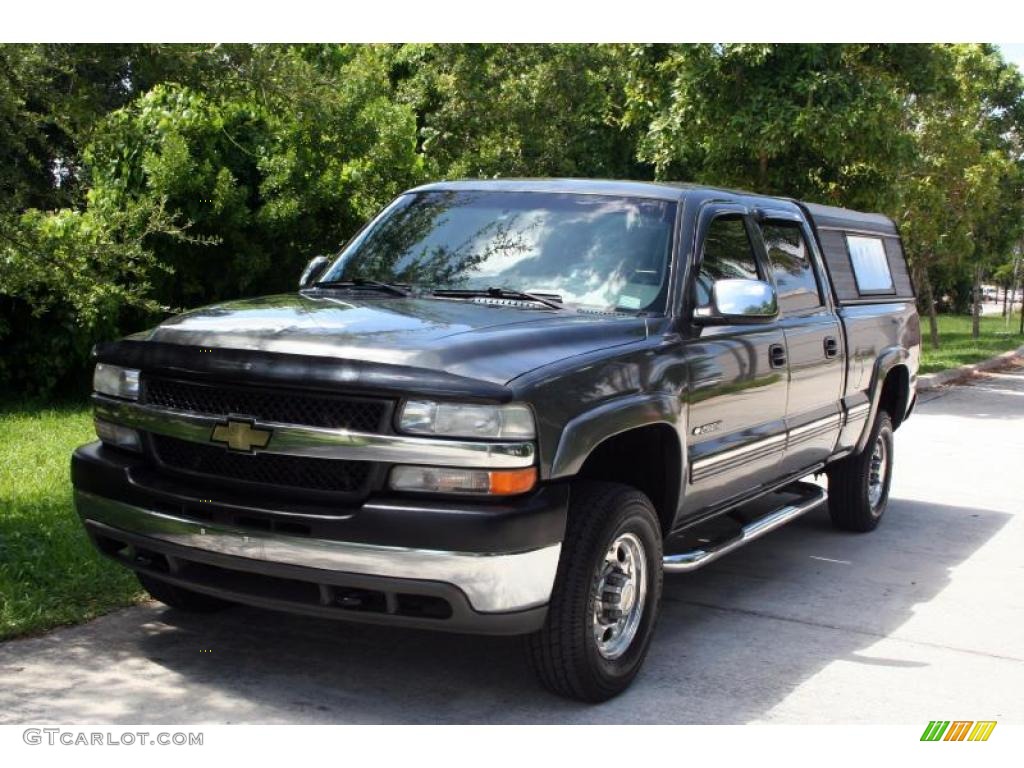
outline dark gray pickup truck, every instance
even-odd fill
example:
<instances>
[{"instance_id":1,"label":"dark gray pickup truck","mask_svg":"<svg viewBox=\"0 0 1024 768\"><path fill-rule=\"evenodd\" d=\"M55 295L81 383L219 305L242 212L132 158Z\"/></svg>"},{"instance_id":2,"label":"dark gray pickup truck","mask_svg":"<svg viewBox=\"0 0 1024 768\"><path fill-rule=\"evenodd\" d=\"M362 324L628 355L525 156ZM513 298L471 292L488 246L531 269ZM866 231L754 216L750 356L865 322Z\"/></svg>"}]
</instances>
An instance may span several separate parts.
<instances>
[{"instance_id":1,"label":"dark gray pickup truck","mask_svg":"<svg viewBox=\"0 0 1024 768\"><path fill-rule=\"evenodd\" d=\"M296 293L220 304L176 316L153 329L95 348L94 407L98 441L76 450L72 464L77 510L98 550L135 571L153 597L180 610L210 611L235 602L326 617L473 633L520 634L542 683L562 695L598 702L624 690L640 670L658 614L664 573L691 571L825 502L837 528L869 532L885 512L893 464L893 433L913 410L921 331L898 230L883 216L696 186L602 181L548 180L438 183L403 193L334 257L312 259ZM824 472L831 497L821 485L800 479Z\"/></svg>"}]
</instances>

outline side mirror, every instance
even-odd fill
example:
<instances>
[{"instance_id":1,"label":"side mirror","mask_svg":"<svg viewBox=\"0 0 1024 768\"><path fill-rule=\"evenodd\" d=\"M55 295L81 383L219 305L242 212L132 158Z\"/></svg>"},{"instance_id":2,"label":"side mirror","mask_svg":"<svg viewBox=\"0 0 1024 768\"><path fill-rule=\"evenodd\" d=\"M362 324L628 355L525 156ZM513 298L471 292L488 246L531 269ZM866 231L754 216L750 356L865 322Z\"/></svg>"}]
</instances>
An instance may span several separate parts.
<instances>
[{"instance_id":1,"label":"side mirror","mask_svg":"<svg viewBox=\"0 0 1024 768\"><path fill-rule=\"evenodd\" d=\"M308 262L301 275L299 281L298 286L300 290L308 287L319 279L330 262L326 256L320 255L314 257Z\"/></svg>"},{"instance_id":2,"label":"side mirror","mask_svg":"<svg viewBox=\"0 0 1024 768\"><path fill-rule=\"evenodd\" d=\"M775 288L765 281L744 279L722 279L713 282L710 306L697 308L694 313L694 321L699 324L707 325L720 324L749 324L769 322L778 316L778 304Z\"/></svg>"}]
</instances>

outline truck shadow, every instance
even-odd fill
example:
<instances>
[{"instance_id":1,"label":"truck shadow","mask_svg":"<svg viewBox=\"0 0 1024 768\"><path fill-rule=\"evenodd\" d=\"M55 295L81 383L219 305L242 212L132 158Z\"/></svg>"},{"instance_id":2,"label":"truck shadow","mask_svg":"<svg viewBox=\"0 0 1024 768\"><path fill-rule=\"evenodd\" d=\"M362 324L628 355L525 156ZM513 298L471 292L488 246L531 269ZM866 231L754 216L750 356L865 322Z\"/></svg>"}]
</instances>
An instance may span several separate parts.
<instances>
[{"instance_id":1,"label":"truck shadow","mask_svg":"<svg viewBox=\"0 0 1024 768\"><path fill-rule=\"evenodd\" d=\"M911 617L914 607L929 601L949 584L949 573L1004 527L1010 515L998 512L893 499L885 525L869 537L834 532L823 512L816 512L700 572L666 577L662 618L645 667L633 688L617 700L595 707L564 701L537 688L516 638L486 638L348 624L242 608L203 618L162 608L150 610L123 648L173 672L182 682L156 695L181 698L181 719L275 722L528 723L622 722L741 723L762 717L803 682L836 660L904 666L916 663L861 656L857 653L893 633ZM139 701L121 700L127 722L143 722L150 689L124 693ZM942 531L942 546L936 546L935 531Z\"/></svg>"}]
</instances>

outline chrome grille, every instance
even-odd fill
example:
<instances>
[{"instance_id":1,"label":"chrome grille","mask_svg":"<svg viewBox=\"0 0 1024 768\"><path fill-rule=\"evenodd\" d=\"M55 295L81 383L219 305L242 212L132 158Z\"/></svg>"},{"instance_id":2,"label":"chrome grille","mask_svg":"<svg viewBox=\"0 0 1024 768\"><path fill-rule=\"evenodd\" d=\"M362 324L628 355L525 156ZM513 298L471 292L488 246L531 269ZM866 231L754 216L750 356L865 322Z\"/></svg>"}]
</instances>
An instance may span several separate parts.
<instances>
[{"instance_id":1,"label":"chrome grille","mask_svg":"<svg viewBox=\"0 0 1024 768\"><path fill-rule=\"evenodd\" d=\"M391 408L388 400L247 387L228 386L154 377L144 377L142 401L146 404L176 410L215 415L242 415L261 421L329 428L340 428L369 433L379 433L384 430Z\"/></svg>"},{"instance_id":2,"label":"chrome grille","mask_svg":"<svg viewBox=\"0 0 1024 768\"><path fill-rule=\"evenodd\" d=\"M373 434L385 433L393 406L390 400L238 385L228 385L143 375L141 401L150 408L165 409L226 418L230 416L248 417L258 422L347 430ZM342 495L365 495L379 465L375 462L292 456L261 452L250 454L233 451L221 444L196 442L151 432L149 443L158 470L179 474L183 473L211 480Z\"/></svg>"}]
</instances>

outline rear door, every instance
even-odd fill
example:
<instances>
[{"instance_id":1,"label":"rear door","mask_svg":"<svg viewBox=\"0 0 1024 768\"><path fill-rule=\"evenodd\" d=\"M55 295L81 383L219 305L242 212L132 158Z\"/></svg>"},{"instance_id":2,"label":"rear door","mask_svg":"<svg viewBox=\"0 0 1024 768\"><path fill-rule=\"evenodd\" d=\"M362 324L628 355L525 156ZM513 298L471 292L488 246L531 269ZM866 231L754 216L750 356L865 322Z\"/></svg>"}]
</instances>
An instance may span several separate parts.
<instances>
[{"instance_id":1,"label":"rear door","mask_svg":"<svg viewBox=\"0 0 1024 768\"><path fill-rule=\"evenodd\" d=\"M696 337L687 343L687 357L692 377L688 417L689 434L690 486L686 494L688 510L695 512L713 507L778 479L785 446L785 417L788 376L783 329L778 321L761 324L706 326L699 329ZM698 218L697 248L690 286L692 307L708 306L712 286L717 279L744 278L768 280L768 274L755 225L746 208L735 204L717 204L704 208Z\"/></svg>"},{"instance_id":2,"label":"rear door","mask_svg":"<svg viewBox=\"0 0 1024 768\"><path fill-rule=\"evenodd\" d=\"M780 475L795 473L825 460L833 450L841 422L840 407L846 354L842 330L822 276L820 260L814 248L812 234L801 216L790 211L760 211L758 228L778 295L780 310L779 324L784 335L789 366L789 384L785 418L788 434Z\"/></svg>"}]
</instances>

